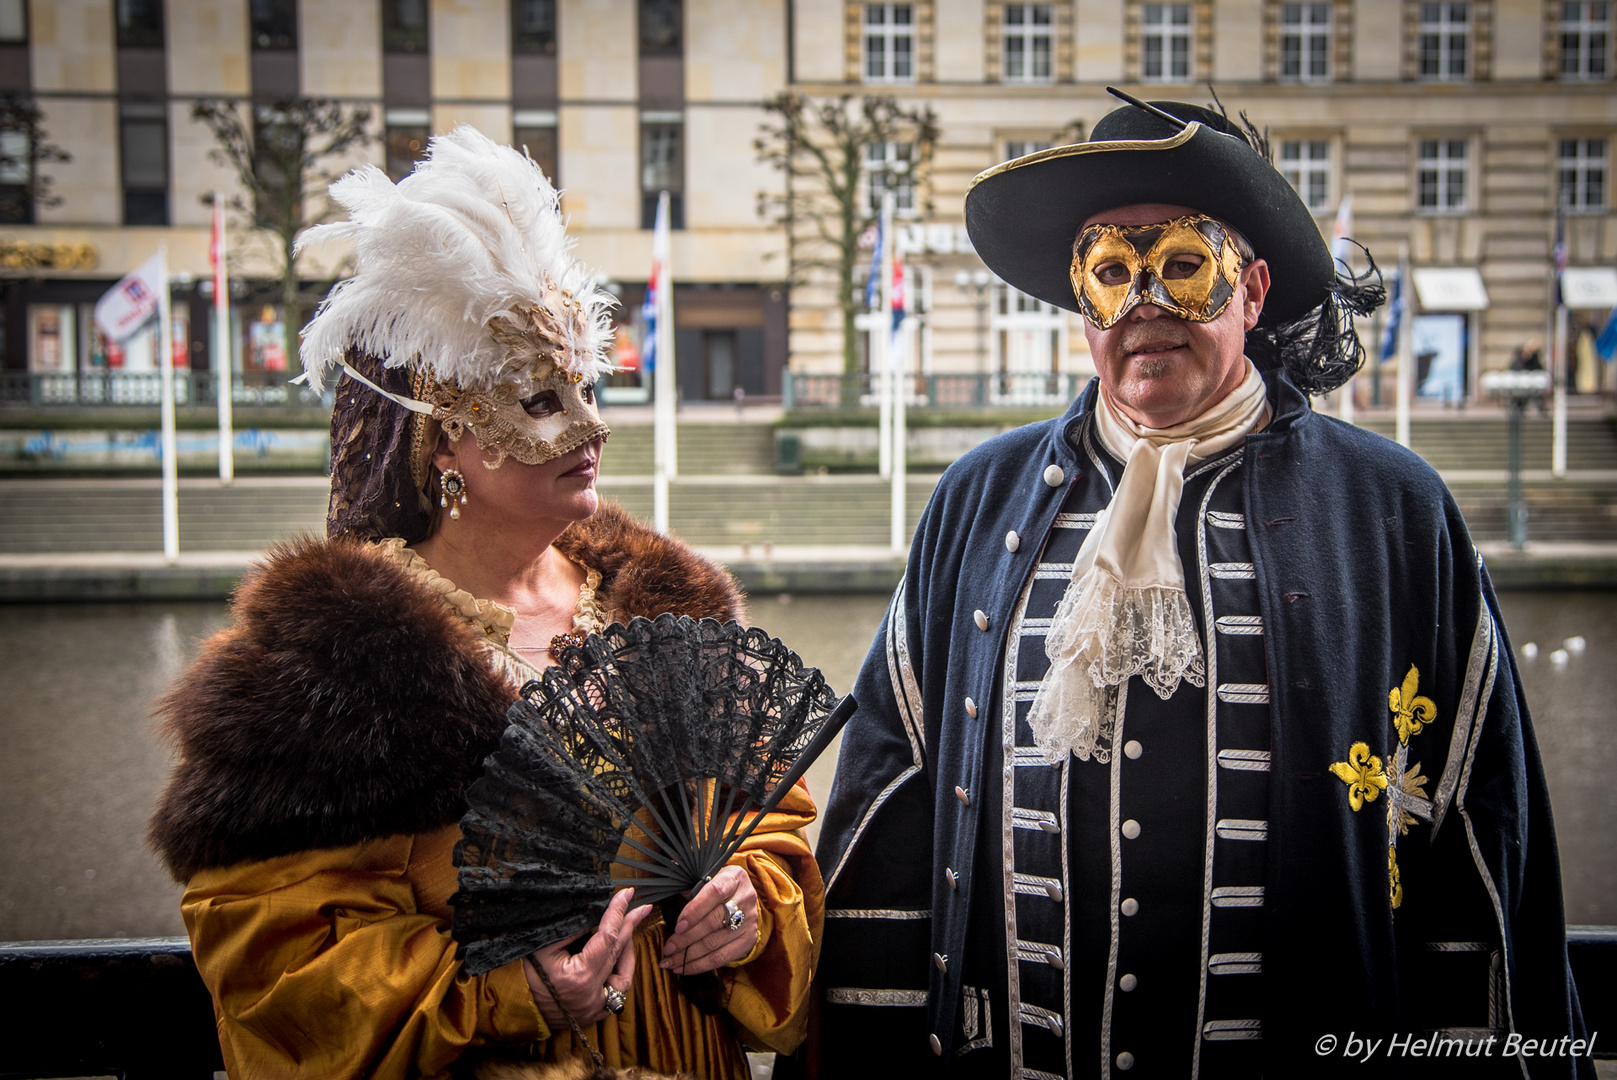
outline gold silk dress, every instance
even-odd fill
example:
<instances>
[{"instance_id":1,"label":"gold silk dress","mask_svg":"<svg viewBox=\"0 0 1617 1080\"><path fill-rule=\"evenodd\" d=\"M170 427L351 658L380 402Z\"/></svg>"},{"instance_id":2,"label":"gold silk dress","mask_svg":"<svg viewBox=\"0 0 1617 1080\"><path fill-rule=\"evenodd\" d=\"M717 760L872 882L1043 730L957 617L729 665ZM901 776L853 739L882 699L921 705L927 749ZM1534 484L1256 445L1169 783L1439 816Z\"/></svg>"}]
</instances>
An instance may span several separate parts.
<instances>
[{"instance_id":1,"label":"gold silk dress","mask_svg":"<svg viewBox=\"0 0 1617 1080\"><path fill-rule=\"evenodd\" d=\"M213 995L225 1063L232 1080L292 1077L442 1077L471 1050L499 1060L557 1060L583 1053L571 1030L549 1031L532 998L519 961L478 976L465 975L455 957L448 899L457 887L451 857L460 829L453 825L433 832L395 836L198 871L187 883L181 907L200 973ZM759 943L743 961L720 970L725 1011L706 1016L679 992L678 978L659 966L666 928L654 914L634 936L636 968L625 1012L582 1030L610 1066L638 1065L662 1072L685 1070L712 1080L745 1080L750 1074L742 1045L790 1053L805 1038L808 1000L823 920L823 885L802 830L816 815L806 788L799 784L758 828L731 862L747 871L758 897ZM456 588L396 539L384 545L414 579L482 632L491 660L516 687L539 673L507 644L515 612ZM589 572L585 601L600 581Z\"/></svg>"}]
</instances>

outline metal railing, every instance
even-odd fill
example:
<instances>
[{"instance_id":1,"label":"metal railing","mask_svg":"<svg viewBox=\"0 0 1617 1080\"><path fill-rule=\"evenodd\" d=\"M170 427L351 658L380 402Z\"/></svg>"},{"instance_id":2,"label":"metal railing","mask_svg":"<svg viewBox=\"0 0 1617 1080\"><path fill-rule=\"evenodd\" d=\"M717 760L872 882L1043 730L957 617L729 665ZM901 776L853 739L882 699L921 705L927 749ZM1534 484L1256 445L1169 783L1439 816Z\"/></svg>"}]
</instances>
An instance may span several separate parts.
<instances>
[{"instance_id":1,"label":"metal railing","mask_svg":"<svg viewBox=\"0 0 1617 1080\"><path fill-rule=\"evenodd\" d=\"M161 375L156 372L130 372L113 370L54 373L0 372L0 407L40 408L159 407L161 400ZM329 399L302 384L292 384L290 373L250 372L232 375L232 403L241 406L294 407L317 407L329 404ZM177 405L210 408L216 404L216 375L206 371L175 371L175 396Z\"/></svg>"},{"instance_id":2,"label":"metal railing","mask_svg":"<svg viewBox=\"0 0 1617 1080\"><path fill-rule=\"evenodd\" d=\"M1068 373L952 373L905 376L906 406L954 409L1032 408L1064 409L1082 388L1085 379ZM783 377L783 402L787 409L850 408L875 408L880 399L869 372L846 374L807 374L784 372Z\"/></svg>"}]
</instances>

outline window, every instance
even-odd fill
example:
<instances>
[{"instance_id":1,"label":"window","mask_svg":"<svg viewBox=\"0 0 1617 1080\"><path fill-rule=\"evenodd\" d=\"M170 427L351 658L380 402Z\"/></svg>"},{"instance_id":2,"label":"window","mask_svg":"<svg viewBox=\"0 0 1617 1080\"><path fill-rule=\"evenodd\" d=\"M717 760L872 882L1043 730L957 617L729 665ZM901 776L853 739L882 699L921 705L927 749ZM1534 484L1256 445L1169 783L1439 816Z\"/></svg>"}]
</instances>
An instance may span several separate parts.
<instances>
[{"instance_id":1,"label":"window","mask_svg":"<svg viewBox=\"0 0 1617 1080\"><path fill-rule=\"evenodd\" d=\"M1191 76L1191 46L1192 28L1190 4L1147 3L1141 6L1140 44L1141 54L1141 80L1149 82L1171 82L1188 81Z\"/></svg>"},{"instance_id":2,"label":"window","mask_svg":"<svg viewBox=\"0 0 1617 1080\"><path fill-rule=\"evenodd\" d=\"M865 189L865 205L867 213L874 215L880 214L883 195L888 190L893 190L895 213L901 216L912 216L916 213L914 183L911 171L913 144L906 142L882 142L867 144L863 164L863 178Z\"/></svg>"},{"instance_id":3,"label":"window","mask_svg":"<svg viewBox=\"0 0 1617 1080\"><path fill-rule=\"evenodd\" d=\"M32 143L29 132L25 130L0 130L0 224L32 224L34 216L34 206L30 189L33 172Z\"/></svg>"},{"instance_id":4,"label":"window","mask_svg":"<svg viewBox=\"0 0 1617 1080\"><path fill-rule=\"evenodd\" d=\"M409 54L426 53L429 47L428 24L428 0L383 0L382 11L384 52Z\"/></svg>"},{"instance_id":5,"label":"window","mask_svg":"<svg viewBox=\"0 0 1617 1080\"><path fill-rule=\"evenodd\" d=\"M1330 75L1331 27L1331 9L1329 3L1298 4L1281 4L1280 12L1278 77L1281 81L1294 82L1328 81Z\"/></svg>"},{"instance_id":6,"label":"window","mask_svg":"<svg viewBox=\"0 0 1617 1080\"><path fill-rule=\"evenodd\" d=\"M1280 142L1280 170L1310 211L1319 213L1328 209L1330 202L1330 142L1322 139L1285 139Z\"/></svg>"},{"instance_id":7,"label":"window","mask_svg":"<svg viewBox=\"0 0 1617 1080\"><path fill-rule=\"evenodd\" d=\"M1417 174L1417 205L1420 210L1431 212L1462 212L1469 209L1467 191L1468 161L1468 145L1466 139L1428 139L1420 141Z\"/></svg>"},{"instance_id":8,"label":"window","mask_svg":"<svg viewBox=\"0 0 1617 1080\"><path fill-rule=\"evenodd\" d=\"M390 179L396 182L409 175L418 161L425 157L429 138L428 114L426 110L402 109L389 109L385 117L385 145L386 171Z\"/></svg>"},{"instance_id":9,"label":"window","mask_svg":"<svg viewBox=\"0 0 1617 1080\"><path fill-rule=\"evenodd\" d=\"M1005 140L1005 160L1012 160L1050 148L1052 144L1049 140L1017 138Z\"/></svg>"},{"instance_id":10,"label":"window","mask_svg":"<svg viewBox=\"0 0 1617 1080\"><path fill-rule=\"evenodd\" d=\"M684 229L682 193L684 174L683 151L683 119L680 113L648 112L642 114L641 133L641 182L642 202L641 229L654 229L659 193L665 190L670 194L669 224L672 229Z\"/></svg>"},{"instance_id":11,"label":"window","mask_svg":"<svg viewBox=\"0 0 1617 1080\"><path fill-rule=\"evenodd\" d=\"M866 4L864 22L864 74L866 82L914 82L915 29L913 4Z\"/></svg>"},{"instance_id":12,"label":"window","mask_svg":"<svg viewBox=\"0 0 1617 1080\"><path fill-rule=\"evenodd\" d=\"M513 53L520 55L554 55L556 48L556 0L512 0L511 4Z\"/></svg>"},{"instance_id":13,"label":"window","mask_svg":"<svg viewBox=\"0 0 1617 1080\"><path fill-rule=\"evenodd\" d=\"M116 0L117 42L118 47L160 48L164 45L163 22L163 0Z\"/></svg>"},{"instance_id":14,"label":"window","mask_svg":"<svg viewBox=\"0 0 1617 1080\"><path fill-rule=\"evenodd\" d=\"M1002 41L1003 75L1006 82L1029 83L1050 82L1053 76L1052 59L1052 4L1009 3L1004 6L1004 20Z\"/></svg>"},{"instance_id":15,"label":"window","mask_svg":"<svg viewBox=\"0 0 1617 1080\"><path fill-rule=\"evenodd\" d=\"M28 41L27 26L27 9L25 0L0 0L0 43L13 44L24 44Z\"/></svg>"},{"instance_id":16,"label":"window","mask_svg":"<svg viewBox=\"0 0 1617 1080\"><path fill-rule=\"evenodd\" d=\"M1456 81L1468 78L1469 29L1470 5L1465 2L1425 3L1420 5L1418 39L1418 73L1421 80L1440 81Z\"/></svg>"},{"instance_id":17,"label":"window","mask_svg":"<svg viewBox=\"0 0 1617 1080\"><path fill-rule=\"evenodd\" d=\"M252 47L256 50L290 51L297 49L297 0L251 0L250 9L252 24Z\"/></svg>"},{"instance_id":18,"label":"window","mask_svg":"<svg viewBox=\"0 0 1617 1080\"><path fill-rule=\"evenodd\" d=\"M681 0L640 0L639 9L640 56L681 56L683 51L683 25Z\"/></svg>"},{"instance_id":19,"label":"window","mask_svg":"<svg viewBox=\"0 0 1617 1080\"><path fill-rule=\"evenodd\" d=\"M1608 61L1611 37L1611 4L1603 0L1579 0L1561 4L1560 43L1560 77L1565 80L1599 80L1607 78L1609 73Z\"/></svg>"},{"instance_id":20,"label":"window","mask_svg":"<svg viewBox=\"0 0 1617 1080\"><path fill-rule=\"evenodd\" d=\"M993 290L993 311L992 318L995 376L992 381L991 398L996 404L1040 404L1065 399L1066 393L1062 372L1064 367L1066 318L1063 312L1006 284L996 283Z\"/></svg>"},{"instance_id":21,"label":"window","mask_svg":"<svg viewBox=\"0 0 1617 1080\"><path fill-rule=\"evenodd\" d=\"M552 110L519 110L515 110L513 140L516 147L525 151L541 169L554 186L559 188L557 114Z\"/></svg>"},{"instance_id":22,"label":"window","mask_svg":"<svg viewBox=\"0 0 1617 1080\"><path fill-rule=\"evenodd\" d=\"M166 118L163 105L126 103L121 110L121 154L124 219L126 225L169 225L168 192L169 174Z\"/></svg>"},{"instance_id":23,"label":"window","mask_svg":"<svg viewBox=\"0 0 1617 1080\"><path fill-rule=\"evenodd\" d=\"M1606 210L1607 140L1600 138L1571 138L1560 140L1558 158L1558 205L1568 211L1601 212Z\"/></svg>"}]
</instances>

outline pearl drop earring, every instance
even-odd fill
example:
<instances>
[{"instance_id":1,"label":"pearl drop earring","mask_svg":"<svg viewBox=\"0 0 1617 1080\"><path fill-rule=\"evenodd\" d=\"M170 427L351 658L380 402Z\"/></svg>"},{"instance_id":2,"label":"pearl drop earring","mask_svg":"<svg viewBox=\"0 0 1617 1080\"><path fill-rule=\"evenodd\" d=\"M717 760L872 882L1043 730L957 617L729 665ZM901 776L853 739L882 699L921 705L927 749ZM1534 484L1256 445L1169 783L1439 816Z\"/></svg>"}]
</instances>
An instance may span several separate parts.
<instances>
[{"instance_id":1,"label":"pearl drop earring","mask_svg":"<svg viewBox=\"0 0 1617 1080\"><path fill-rule=\"evenodd\" d=\"M442 471L440 486L441 487L440 506L448 508L450 519L459 519L461 515L459 507L467 503L466 482L464 476L459 470L451 468Z\"/></svg>"}]
</instances>

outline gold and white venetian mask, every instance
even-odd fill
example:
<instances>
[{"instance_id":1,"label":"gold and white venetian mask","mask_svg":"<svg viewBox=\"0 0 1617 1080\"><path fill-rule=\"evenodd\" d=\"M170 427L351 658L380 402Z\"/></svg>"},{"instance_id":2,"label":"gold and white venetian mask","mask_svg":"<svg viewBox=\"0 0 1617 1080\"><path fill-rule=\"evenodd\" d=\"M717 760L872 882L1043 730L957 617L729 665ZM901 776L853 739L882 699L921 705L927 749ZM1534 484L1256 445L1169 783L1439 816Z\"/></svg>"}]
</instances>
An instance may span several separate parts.
<instances>
[{"instance_id":1,"label":"gold and white venetian mask","mask_svg":"<svg viewBox=\"0 0 1617 1080\"><path fill-rule=\"evenodd\" d=\"M1135 227L1096 223L1081 232L1075 244L1070 278L1083 315L1098 329L1109 329L1138 305L1149 303L1187 321L1210 322L1222 314L1232 298L1244 263L1225 225L1204 215L1192 215Z\"/></svg>"},{"instance_id":2,"label":"gold and white venetian mask","mask_svg":"<svg viewBox=\"0 0 1617 1080\"><path fill-rule=\"evenodd\" d=\"M470 431L484 455L487 468L498 468L508 456L528 465L540 464L571 452L586 443L607 438L611 430L600 418L592 380L587 380L573 354L585 334L589 315L570 293L546 278L540 300L490 320L488 329L495 342L504 349L504 359L490 385L470 388L430 381L422 388L421 398L433 407L432 415L453 443Z\"/></svg>"}]
</instances>

